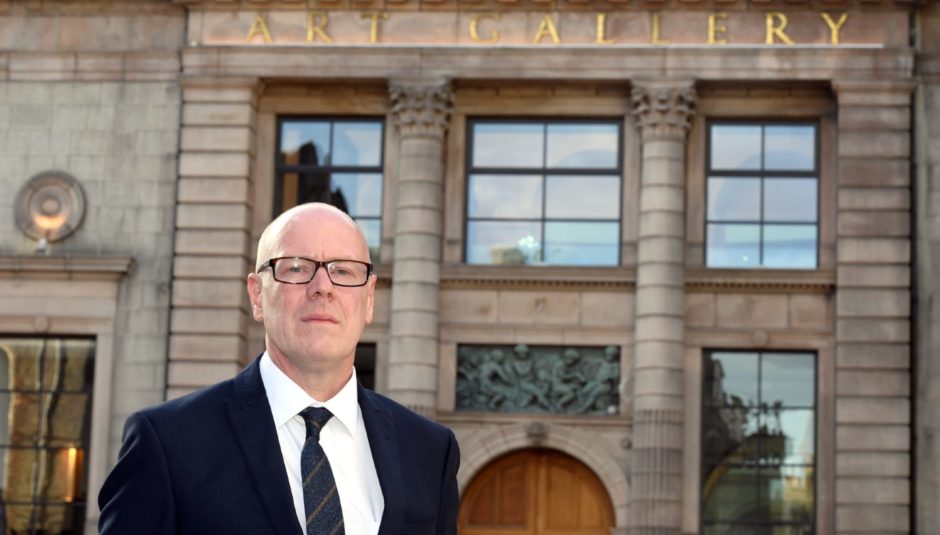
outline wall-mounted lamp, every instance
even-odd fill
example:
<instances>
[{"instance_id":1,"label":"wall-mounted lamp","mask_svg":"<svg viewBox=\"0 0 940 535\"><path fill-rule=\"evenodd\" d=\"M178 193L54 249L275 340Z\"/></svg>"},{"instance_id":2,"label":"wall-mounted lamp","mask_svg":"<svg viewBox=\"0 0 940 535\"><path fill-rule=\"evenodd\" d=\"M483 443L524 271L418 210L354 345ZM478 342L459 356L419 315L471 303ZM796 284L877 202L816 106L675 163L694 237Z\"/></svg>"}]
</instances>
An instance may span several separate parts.
<instances>
[{"instance_id":1,"label":"wall-mounted lamp","mask_svg":"<svg viewBox=\"0 0 940 535\"><path fill-rule=\"evenodd\" d=\"M17 226L28 236L37 240L36 254L49 254L49 243L62 240L77 230L83 219L85 211L85 196L79 182L69 174L58 171L47 171L38 174L29 179L18 192L15 202L14 209Z\"/></svg>"}]
</instances>

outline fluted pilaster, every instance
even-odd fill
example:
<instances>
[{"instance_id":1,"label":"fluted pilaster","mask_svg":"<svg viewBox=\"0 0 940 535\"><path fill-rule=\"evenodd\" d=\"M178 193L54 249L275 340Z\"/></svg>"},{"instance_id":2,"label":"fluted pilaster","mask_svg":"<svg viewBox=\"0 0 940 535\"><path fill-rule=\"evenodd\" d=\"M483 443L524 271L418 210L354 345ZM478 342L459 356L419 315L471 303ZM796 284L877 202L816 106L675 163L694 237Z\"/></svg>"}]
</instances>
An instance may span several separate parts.
<instances>
[{"instance_id":1,"label":"fluted pilaster","mask_svg":"<svg viewBox=\"0 0 940 535\"><path fill-rule=\"evenodd\" d=\"M451 110L451 90L449 80L423 80L393 81L390 85L393 119L399 130L400 140L390 327L389 394L400 402L418 412L430 416L434 415L437 396L437 383L440 263L442 256L443 219L442 215L444 174L443 147Z\"/></svg>"},{"instance_id":2,"label":"fluted pilaster","mask_svg":"<svg viewBox=\"0 0 940 535\"><path fill-rule=\"evenodd\" d=\"M630 530L631 535L673 535L679 533L681 522L684 314L685 141L694 109L695 93L691 82L648 82L634 85L631 95L633 111L643 139L637 259L636 313L633 382L633 446L630 468L631 479Z\"/></svg>"}]
</instances>

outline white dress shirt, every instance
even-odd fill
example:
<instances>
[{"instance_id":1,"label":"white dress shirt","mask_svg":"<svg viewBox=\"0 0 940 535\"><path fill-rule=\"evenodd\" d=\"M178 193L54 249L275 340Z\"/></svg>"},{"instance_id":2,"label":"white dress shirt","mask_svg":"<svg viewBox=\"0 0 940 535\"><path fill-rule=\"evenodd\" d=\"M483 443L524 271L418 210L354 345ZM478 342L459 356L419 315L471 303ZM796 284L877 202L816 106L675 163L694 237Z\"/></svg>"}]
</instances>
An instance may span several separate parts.
<instances>
[{"instance_id":1,"label":"white dress shirt","mask_svg":"<svg viewBox=\"0 0 940 535\"><path fill-rule=\"evenodd\" d=\"M314 399L282 372L265 352L260 361L260 372L272 413L298 519L303 530L306 526L300 459L306 436L306 428L303 418L297 414L308 406L325 407L334 415L323 428L320 435L320 443L329 460L337 486L347 535L377 535L384 507L384 502L359 404L355 369L349 380L336 396L323 402Z\"/></svg>"}]
</instances>

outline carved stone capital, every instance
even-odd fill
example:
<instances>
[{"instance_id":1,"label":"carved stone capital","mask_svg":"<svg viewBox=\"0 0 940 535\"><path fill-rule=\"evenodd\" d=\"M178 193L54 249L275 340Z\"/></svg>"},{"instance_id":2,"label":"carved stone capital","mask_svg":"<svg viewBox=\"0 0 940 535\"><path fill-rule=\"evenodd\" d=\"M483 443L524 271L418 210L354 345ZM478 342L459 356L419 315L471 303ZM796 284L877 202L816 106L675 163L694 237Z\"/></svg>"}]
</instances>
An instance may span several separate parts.
<instances>
[{"instance_id":1,"label":"carved stone capital","mask_svg":"<svg viewBox=\"0 0 940 535\"><path fill-rule=\"evenodd\" d=\"M690 127L690 121L695 111L695 103L696 97L693 82L649 82L634 84L631 93L632 112L640 128L643 140L662 139L683 140Z\"/></svg>"},{"instance_id":2,"label":"carved stone capital","mask_svg":"<svg viewBox=\"0 0 940 535\"><path fill-rule=\"evenodd\" d=\"M403 136L443 138L446 132L452 110L452 92L450 80L434 80L394 81L390 82L390 95L392 102L392 115Z\"/></svg>"}]
</instances>

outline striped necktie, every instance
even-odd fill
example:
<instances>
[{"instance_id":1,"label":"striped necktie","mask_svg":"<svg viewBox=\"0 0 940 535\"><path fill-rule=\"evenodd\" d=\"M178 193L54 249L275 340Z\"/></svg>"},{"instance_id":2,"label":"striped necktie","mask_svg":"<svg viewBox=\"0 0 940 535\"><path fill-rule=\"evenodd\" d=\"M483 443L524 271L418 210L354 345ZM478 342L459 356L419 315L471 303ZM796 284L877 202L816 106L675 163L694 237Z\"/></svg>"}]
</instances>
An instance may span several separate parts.
<instances>
[{"instance_id":1,"label":"striped necktie","mask_svg":"<svg viewBox=\"0 0 940 535\"><path fill-rule=\"evenodd\" d=\"M306 423L306 439L301 454L301 471L303 478L303 490L306 519L306 535L345 535L342 511L336 484L329 461L319 442L321 429L333 415L328 409L321 407L309 407L300 412Z\"/></svg>"}]
</instances>

